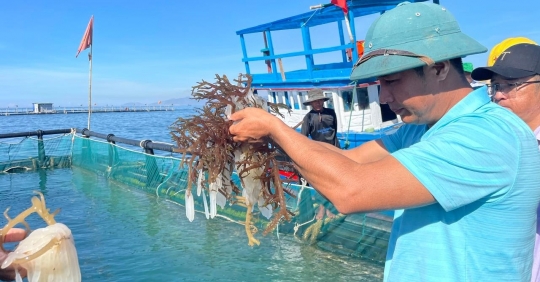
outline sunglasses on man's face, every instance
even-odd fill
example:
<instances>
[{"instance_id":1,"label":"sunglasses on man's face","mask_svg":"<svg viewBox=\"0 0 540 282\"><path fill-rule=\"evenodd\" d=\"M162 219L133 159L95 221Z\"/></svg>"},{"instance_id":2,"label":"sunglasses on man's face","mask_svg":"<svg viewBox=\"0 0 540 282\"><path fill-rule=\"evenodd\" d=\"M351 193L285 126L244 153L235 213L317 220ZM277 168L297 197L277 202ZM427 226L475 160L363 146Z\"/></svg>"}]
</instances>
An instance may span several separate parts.
<instances>
[{"instance_id":1,"label":"sunglasses on man's face","mask_svg":"<svg viewBox=\"0 0 540 282\"><path fill-rule=\"evenodd\" d=\"M488 89L490 94L493 95L498 92L507 93L514 89L516 89L521 86L524 85L531 84L540 83L540 81L522 81L524 82L506 83L499 83L487 84Z\"/></svg>"}]
</instances>

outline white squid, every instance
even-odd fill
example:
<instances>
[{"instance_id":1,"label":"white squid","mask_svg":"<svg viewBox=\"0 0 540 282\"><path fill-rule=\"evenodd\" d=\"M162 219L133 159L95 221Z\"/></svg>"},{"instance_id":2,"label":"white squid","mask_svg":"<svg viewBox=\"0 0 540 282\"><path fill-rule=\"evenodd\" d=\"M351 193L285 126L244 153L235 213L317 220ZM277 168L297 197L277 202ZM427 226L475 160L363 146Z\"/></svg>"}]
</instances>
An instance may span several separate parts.
<instances>
[{"instance_id":1,"label":"white squid","mask_svg":"<svg viewBox=\"0 0 540 282\"><path fill-rule=\"evenodd\" d=\"M81 281L81 276L77 254L72 234L69 228L65 224L55 222L54 217L57 212L51 214L46 207L43 195L40 193L40 200L36 197L32 197L32 206L12 220L7 215L7 209L4 214L9 221L1 231L2 244L8 231L14 226L19 223L25 223L25 218L32 213L36 212L44 219L48 226L34 230L29 236L20 242L14 251L9 253L1 266L3 269L13 264L17 270L20 267L27 269L27 277L29 282L44 281L67 282L76 282ZM22 278L17 271L16 276L16 282L22 282Z\"/></svg>"},{"instance_id":2,"label":"white squid","mask_svg":"<svg viewBox=\"0 0 540 282\"><path fill-rule=\"evenodd\" d=\"M242 179L243 183L242 197L237 197L240 201L244 202L247 208L246 215L245 228L248 238L248 243L251 247L255 244L259 245L261 243L256 239L254 238L250 228L251 224L251 216L255 205L257 204L262 215L269 219L272 214L272 205L264 205L265 200L264 200L261 188L263 187L259 177L265 173L262 167L257 167L245 172ZM260 107L265 110L269 110L266 101L260 97L253 94L251 90L243 99L251 106L256 107ZM235 163L240 163L246 160L251 145L247 143L243 143L239 148L234 151L234 155ZM236 110L240 110L244 107L240 100L235 101ZM232 113L232 107L227 105L226 114L228 118Z\"/></svg>"}]
</instances>

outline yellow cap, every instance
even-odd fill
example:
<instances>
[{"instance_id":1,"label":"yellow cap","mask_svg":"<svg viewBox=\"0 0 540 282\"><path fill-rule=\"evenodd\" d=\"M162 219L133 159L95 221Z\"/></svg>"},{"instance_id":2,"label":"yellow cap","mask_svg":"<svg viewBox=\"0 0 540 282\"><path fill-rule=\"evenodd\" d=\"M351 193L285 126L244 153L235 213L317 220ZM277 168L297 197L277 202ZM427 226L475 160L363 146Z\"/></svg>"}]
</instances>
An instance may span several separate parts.
<instances>
[{"instance_id":1,"label":"yellow cap","mask_svg":"<svg viewBox=\"0 0 540 282\"><path fill-rule=\"evenodd\" d=\"M537 43L530 39L525 37L515 37L511 38L508 38L495 45L490 52L488 59L487 66L489 67L493 66L497 59L504 51L510 47L515 45L524 43L533 44L537 45Z\"/></svg>"}]
</instances>

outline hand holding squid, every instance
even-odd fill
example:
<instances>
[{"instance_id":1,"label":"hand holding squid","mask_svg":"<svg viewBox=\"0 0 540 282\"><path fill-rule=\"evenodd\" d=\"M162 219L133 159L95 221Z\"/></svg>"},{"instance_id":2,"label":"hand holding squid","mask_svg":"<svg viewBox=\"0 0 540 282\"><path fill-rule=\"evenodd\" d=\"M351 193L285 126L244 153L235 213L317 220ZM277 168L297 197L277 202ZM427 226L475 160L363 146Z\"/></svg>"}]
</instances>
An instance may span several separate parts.
<instances>
[{"instance_id":1,"label":"hand holding squid","mask_svg":"<svg viewBox=\"0 0 540 282\"><path fill-rule=\"evenodd\" d=\"M270 135L270 130L275 122L279 122L279 119L273 115L262 109L256 108L246 108L234 113L230 116L230 120L235 122L230 126L229 130L232 135L234 135L233 140L237 142L243 142L255 140L259 140Z\"/></svg>"},{"instance_id":2,"label":"hand holding squid","mask_svg":"<svg viewBox=\"0 0 540 282\"><path fill-rule=\"evenodd\" d=\"M26 235L25 229L15 228L8 231L4 240L4 242L18 242L24 239ZM0 269L0 280L7 281L15 280L16 274L15 267L11 266L4 269ZM9 252L1 250L0 253L0 265L4 262L8 256ZM26 270L23 269L19 272L22 277L26 277Z\"/></svg>"},{"instance_id":3,"label":"hand holding squid","mask_svg":"<svg viewBox=\"0 0 540 282\"><path fill-rule=\"evenodd\" d=\"M75 248L73 237L69 228L65 225L61 223L57 223L54 218L58 211L50 213L45 204L45 200L43 194L39 193L40 197L32 197L32 206L12 219L8 215L9 208L5 211L4 215L9 222L0 231L0 247L3 255L5 254L1 265L1 269L7 269L11 267L14 271L16 281L22 281L22 276L27 275L28 281L39 281L74 282L81 281L81 277L76 249ZM11 228L20 223L25 225L29 231L29 227L25 220L31 213L36 213L47 223L46 227L37 229L30 233L28 237L21 241L13 252L7 252L2 244L25 236L21 232Z\"/></svg>"}]
</instances>

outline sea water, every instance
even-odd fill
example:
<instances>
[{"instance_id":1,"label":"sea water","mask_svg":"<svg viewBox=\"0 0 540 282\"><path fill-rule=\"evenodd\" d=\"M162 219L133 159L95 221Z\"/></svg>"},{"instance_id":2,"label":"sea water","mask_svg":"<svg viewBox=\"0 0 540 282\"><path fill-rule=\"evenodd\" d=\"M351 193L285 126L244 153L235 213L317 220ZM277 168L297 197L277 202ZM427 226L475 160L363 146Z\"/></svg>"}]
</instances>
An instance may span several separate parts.
<instances>
[{"instance_id":1,"label":"sea water","mask_svg":"<svg viewBox=\"0 0 540 282\"><path fill-rule=\"evenodd\" d=\"M182 206L136 189L110 182L100 176L77 168L48 170L28 173L0 174L0 212L11 206L9 214L12 218L30 206L30 200L34 191L40 191L45 197L47 206L52 211L60 209L56 219L71 228L76 244L83 281L329 281L382 281L382 265L329 253L307 244L291 234L270 234L264 237L260 232L255 235L261 240L261 246L249 247L243 226L223 219L206 220L205 216L197 213L194 222L188 222ZM171 142L169 126L180 116L186 117L195 114L192 108L173 111L151 112L101 113L92 115L91 131L132 139ZM46 115L0 116L0 133L87 127L87 114L48 114ZM43 226L43 222L34 215L27 220L32 228Z\"/></svg>"}]
</instances>

